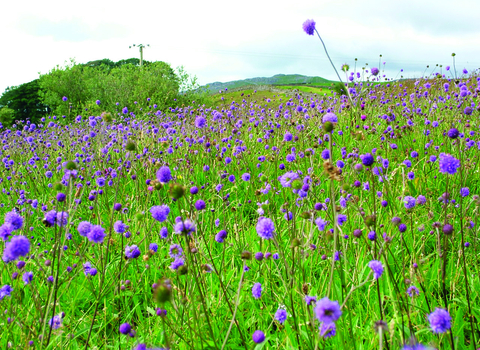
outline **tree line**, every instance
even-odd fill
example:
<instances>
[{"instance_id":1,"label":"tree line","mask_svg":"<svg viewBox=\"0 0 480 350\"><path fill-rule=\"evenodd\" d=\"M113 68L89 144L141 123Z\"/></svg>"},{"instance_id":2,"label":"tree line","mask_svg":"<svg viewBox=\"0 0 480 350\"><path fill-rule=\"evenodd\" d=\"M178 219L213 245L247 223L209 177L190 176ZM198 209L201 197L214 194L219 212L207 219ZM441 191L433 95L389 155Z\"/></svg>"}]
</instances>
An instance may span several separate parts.
<instances>
[{"instance_id":1,"label":"tree line","mask_svg":"<svg viewBox=\"0 0 480 350\"><path fill-rule=\"evenodd\" d=\"M77 64L73 59L64 67L57 66L49 72L30 82L17 86L7 88L0 98L0 122L4 125L9 126L16 120L30 121L37 123L44 117L48 115L65 116L67 120L89 112L109 112L116 113L124 107L128 107L137 101L143 105L154 104L161 110L184 103L188 104L191 99L201 100L203 98L199 92L195 78L190 77L181 67L175 72L168 63L158 61L154 62L144 61L140 68L140 60L135 57L114 62L109 59L91 61L84 64Z\"/></svg>"}]
</instances>

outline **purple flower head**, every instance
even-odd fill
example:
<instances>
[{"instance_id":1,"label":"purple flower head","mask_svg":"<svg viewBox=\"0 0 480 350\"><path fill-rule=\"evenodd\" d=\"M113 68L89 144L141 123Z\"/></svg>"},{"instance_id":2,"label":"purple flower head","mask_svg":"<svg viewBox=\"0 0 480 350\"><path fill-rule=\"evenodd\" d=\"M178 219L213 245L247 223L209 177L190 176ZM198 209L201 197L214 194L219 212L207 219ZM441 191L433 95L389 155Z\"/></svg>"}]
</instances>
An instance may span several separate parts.
<instances>
[{"instance_id":1,"label":"purple flower head","mask_svg":"<svg viewBox=\"0 0 480 350\"><path fill-rule=\"evenodd\" d=\"M225 230L221 230L216 234L215 239L218 243L223 243L227 236L227 231Z\"/></svg>"},{"instance_id":2,"label":"purple flower head","mask_svg":"<svg viewBox=\"0 0 480 350\"><path fill-rule=\"evenodd\" d=\"M414 285L410 286L407 290L407 294L411 297L418 296L420 292L419 293L419 289L415 286Z\"/></svg>"},{"instance_id":3,"label":"purple flower head","mask_svg":"<svg viewBox=\"0 0 480 350\"><path fill-rule=\"evenodd\" d=\"M162 239L166 239L168 236L168 231L167 227L162 227L159 232L160 236Z\"/></svg>"},{"instance_id":4,"label":"purple flower head","mask_svg":"<svg viewBox=\"0 0 480 350\"><path fill-rule=\"evenodd\" d=\"M262 238L267 240L273 238L273 237L275 233L275 229L274 224L272 220L268 218L261 217L258 221L256 227L257 234Z\"/></svg>"},{"instance_id":5,"label":"purple flower head","mask_svg":"<svg viewBox=\"0 0 480 350\"><path fill-rule=\"evenodd\" d=\"M57 212L56 219L56 223L59 227L63 227L67 225L69 216L67 212L61 211L62 212Z\"/></svg>"},{"instance_id":6,"label":"purple flower head","mask_svg":"<svg viewBox=\"0 0 480 350\"><path fill-rule=\"evenodd\" d=\"M26 272L22 275L22 279L25 285L27 285L31 283L33 279L33 272L29 271L31 272Z\"/></svg>"},{"instance_id":7,"label":"purple flower head","mask_svg":"<svg viewBox=\"0 0 480 350\"><path fill-rule=\"evenodd\" d=\"M324 149L321 153L321 155L322 159L326 160L330 159L330 150L328 149Z\"/></svg>"},{"instance_id":8,"label":"purple flower head","mask_svg":"<svg viewBox=\"0 0 480 350\"><path fill-rule=\"evenodd\" d=\"M304 300L305 300L306 305L310 306L316 303L317 299L315 296L310 296L306 295Z\"/></svg>"},{"instance_id":9,"label":"purple flower head","mask_svg":"<svg viewBox=\"0 0 480 350\"><path fill-rule=\"evenodd\" d=\"M205 209L206 207L205 202L202 200L200 199L195 202L195 206L196 210L200 211L201 210Z\"/></svg>"},{"instance_id":10,"label":"purple flower head","mask_svg":"<svg viewBox=\"0 0 480 350\"><path fill-rule=\"evenodd\" d=\"M252 338L252 340L256 343L258 344L264 342L265 338L265 334L261 330L257 330L253 333Z\"/></svg>"},{"instance_id":11,"label":"purple flower head","mask_svg":"<svg viewBox=\"0 0 480 350\"><path fill-rule=\"evenodd\" d=\"M161 182L162 183L167 183L172 180L172 177L170 168L167 166L163 166L157 171L156 176L157 180Z\"/></svg>"},{"instance_id":12,"label":"purple flower head","mask_svg":"<svg viewBox=\"0 0 480 350\"><path fill-rule=\"evenodd\" d=\"M432 313L428 315L428 321L433 332L434 333L444 333L448 331L451 327L451 317L449 314L447 310L440 308L436 308Z\"/></svg>"},{"instance_id":13,"label":"purple flower head","mask_svg":"<svg viewBox=\"0 0 480 350\"><path fill-rule=\"evenodd\" d=\"M8 223L4 223L4 224L0 226L0 238L5 242L12 233L14 230L13 226L12 225Z\"/></svg>"},{"instance_id":14,"label":"purple flower head","mask_svg":"<svg viewBox=\"0 0 480 350\"><path fill-rule=\"evenodd\" d=\"M252 288L252 296L257 299L259 299L261 297L262 293L262 287L261 283L258 282L254 284Z\"/></svg>"},{"instance_id":15,"label":"purple flower head","mask_svg":"<svg viewBox=\"0 0 480 350\"><path fill-rule=\"evenodd\" d=\"M180 245L176 244L172 244L169 249L169 254L171 258L177 258L182 256L183 254L183 250Z\"/></svg>"},{"instance_id":16,"label":"purple flower head","mask_svg":"<svg viewBox=\"0 0 480 350\"><path fill-rule=\"evenodd\" d=\"M127 228L127 226L121 221L119 220L114 223L114 230L115 232L120 234L125 232Z\"/></svg>"},{"instance_id":17,"label":"purple flower head","mask_svg":"<svg viewBox=\"0 0 480 350\"><path fill-rule=\"evenodd\" d=\"M379 73L379 69L375 67L371 68L371 74L375 76L377 76Z\"/></svg>"},{"instance_id":18,"label":"purple flower head","mask_svg":"<svg viewBox=\"0 0 480 350\"><path fill-rule=\"evenodd\" d=\"M449 154L443 153L441 153L439 157L439 171L442 173L448 174L452 175L456 173L458 168L460 167L460 161Z\"/></svg>"},{"instance_id":19,"label":"purple flower head","mask_svg":"<svg viewBox=\"0 0 480 350\"><path fill-rule=\"evenodd\" d=\"M314 310L316 318L320 321L318 322L331 323L337 321L340 317L342 313L338 301L332 301L327 298L329 297L324 297L316 303Z\"/></svg>"},{"instance_id":20,"label":"purple flower head","mask_svg":"<svg viewBox=\"0 0 480 350\"><path fill-rule=\"evenodd\" d=\"M60 192L58 194L57 192L56 198L58 202L64 202L66 199L66 195L64 193Z\"/></svg>"},{"instance_id":21,"label":"purple flower head","mask_svg":"<svg viewBox=\"0 0 480 350\"><path fill-rule=\"evenodd\" d=\"M127 245L125 249L125 256L130 259L134 259L138 257L141 253L138 247L139 246L133 245L129 246Z\"/></svg>"},{"instance_id":22,"label":"purple flower head","mask_svg":"<svg viewBox=\"0 0 480 350\"><path fill-rule=\"evenodd\" d=\"M465 197L469 195L470 193L470 191L468 187L463 187L465 188L461 188L460 193L462 197Z\"/></svg>"},{"instance_id":23,"label":"purple flower head","mask_svg":"<svg viewBox=\"0 0 480 350\"><path fill-rule=\"evenodd\" d=\"M448 137L454 139L458 138L459 134L459 133L458 129L454 128L450 129L447 133Z\"/></svg>"},{"instance_id":24,"label":"purple flower head","mask_svg":"<svg viewBox=\"0 0 480 350\"><path fill-rule=\"evenodd\" d=\"M403 200L405 208L407 209L411 209L411 208L415 207L416 201L416 199L414 197L410 196L405 196Z\"/></svg>"},{"instance_id":25,"label":"purple flower head","mask_svg":"<svg viewBox=\"0 0 480 350\"><path fill-rule=\"evenodd\" d=\"M170 208L166 205L163 205L159 206L153 206L150 210L151 213L153 218L158 221L160 222L164 222L167 218L170 211Z\"/></svg>"},{"instance_id":26,"label":"purple flower head","mask_svg":"<svg viewBox=\"0 0 480 350\"><path fill-rule=\"evenodd\" d=\"M81 236L86 237L87 237L88 233L90 232L93 225L89 222L87 221L84 221L80 222L77 228L77 230Z\"/></svg>"},{"instance_id":27,"label":"purple flower head","mask_svg":"<svg viewBox=\"0 0 480 350\"><path fill-rule=\"evenodd\" d=\"M10 224L13 228L13 230L18 230L22 228L24 219L19 214L14 211L12 211L5 214L5 223Z\"/></svg>"},{"instance_id":28,"label":"purple flower head","mask_svg":"<svg viewBox=\"0 0 480 350\"><path fill-rule=\"evenodd\" d=\"M104 187L105 185L105 178L101 177L100 177L96 179L96 184L100 187Z\"/></svg>"},{"instance_id":29,"label":"purple flower head","mask_svg":"<svg viewBox=\"0 0 480 350\"><path fill-rule=\"evenodd\" d=\"M414 341L410 341L407 345L406 343L401 349L402 350L428 350L432 348L428 348L422 344L418 343L417 341L413 340Z\"/></svg>"},{"instance_id":30,"label":"purple flower head","mask_svg":"<svg viewBox=\"0 0 480 350\"><path fill-rule=\"evenodd\" d=\"M381 262L377 260L373 260L369 262L368 265L372 270L374 274L374 278L376 279L380 278L383 272L383 266Z\"/></svg>"},{"instance_id":31,"label":"purple flower head","mask_svg":"<svg viewBox=\"0 0 480 350\"><path fill-rule=\"evenodd\" d=\"M241 177L242 179L242 180L247 182L250 181L250 177L251 178L249 173L244 173L244 175L243 173Z\"/></svg>"},{"instance_id":32,"label":"purple flower head","mask_svg":"<svg viewBox=\"0 0 480 350\"><path fill-rule=\"evenodd\" d=\"M186 219L182 221L181 220L176 223L174 227L174 229L175 233L180 234L191 234L191 233L196 231L195 225L194 224L189 218Z\"/></svg>"},{"instance_id":33,"label":"purple flower head","mask_svg":"<svg viewBox=\"0 0 480 350\"><path fill-rule=\"evenodd\" d=\"M172 270L176 270L181 266L183 266L185 262L183 258L177 257L179 258L175 258L175 260L171 263L170 267Z\"/></svg>"},{"instance_id":34,"label":"purple flower head","mask_svg":"<svg viewBox=\"0 0 480 350\"><path fill-rule=\"evenodd\" d=\"M374 161L374 158L372 154L371 153L367 153L361 156L360 157L363 164L363 165L368 166L369 166L373 165Z\"/></svg>"},{"instance_id":35,"label":"purple flower head","mask_svg":"<svg viewBox=\"0 0 480 350\"><path fill-rule=\"evenodd\" d=\"M254 256L254 258L258 261L262 261L264 257L263 253L261 252L256 252Z\"/></svg>"},{"instance_id":36,"label":"purple flower head","mask_svg":"<svg viewBox=\"0 0 480 350\"><path fill-rule=\"evenodd\" d=\"M314 20L308 19L303 24L303 30L309 35L314 35L315 27L316 24Z\"/></svg>"},{"instance_id":37,"label":"purple flower head","mask_svg":"<svg viewBox=\"0 0 480 350\"><path fill-rule=\"evenodd\" d=\"M88 240L94 243L101 243L103 242L106 235L105 233L105 229L103 228L99 225L93 225L87 235Z\"/></svg>"},{"instance_id":38,"label":"purple flower head","mask_svg":"<svg viewBox=\"0 0 480 350\"><path fill-rule=\"evenodd\" d=\"M342 226L347 220L347 216L343 214L339 214L337 217L337 221L338 225Z\"/></svg>"},{"instance_id":39,"label":"purple flower head","mask_svg":"<svg viewBox=\"0 0 480 350\"><path fill-rule=\"evenodd\" d=\"M0 288L0 301L4 299L6 296L10 297L13 290L13 288L9 285L5 285Z\"/></svg>"},{"instance_id":40,"label":"purple flower head","mask_svg":"<svg viewBox=\"0 0 480 350\"><path fill-rule=\"evenodd\" d=\"M59 329L62 325L62 316L60 315L56 315L50 319L49 322L49 326L53 329Z\"/></svg>"},{"instance_id":41,"label":"purple flower head","mask_svg":"<svg viewBox=\"0 0 480 350\"><path fill-rule=\"evenodd\" d=\"M198 128L204 128L206 125L206 119L203 117L202 116L198 116L197 118L196 116L195 122L195 126Z\"/></svg>"},{"instance_id":42,"label":"purple flower head","mask_svg":"<svg viewBox=\"0 0 480 350\"><path fill-rule=\"evenodd\" d=\"M315 223L320 231L324 231L328 222L324 220L320 217L318 217L315 221Z\"/></svg>"},{"instance_id":43,"label":"purple flower head","mask_svg":"<svg viewBox=\"0 0 480 350\"><path fill-rule=\"evenodd\" d=\"M338 121L338 120L337 116L333 113L328 113L323 116L322 121L324 123L328 122L337 123Z\"/></svg>"},{"instance_id":44,"label":"purple flower head","mask_svg":"<svg viewBox=\"0 0 480 350\"><path fill-rule=\"evenodd\" d=\"M290 171L281 176L279 179L280 182L283 187L291 187L291 183L295 180L300 178L300 177L296 172Z\"/></svg>"},{"instance_id":45,"label":"purple flower head","mask_svg":"<svg viewBox=\"0 0 480 350\"><path fill-rule=\"evenodd\" d=\"M83 264L84 275L88 277L89 275L94 276L97 274L97 269L91 266L93 265L89 262L87 262Z\"/></svg>"},{"instance_id":46,"label":"purple flower head","mask_svg":"<svg viewBox=\"0 0 480 350\"><path fill-rule=\"evenodd\" d=\"M150 243L149 246L149 250L154 252L155 254L158 250L158 244L156 243Z\"/></svg>"},{"instance_id":47,"label":"purple flower head","mask_svg":"<svg viewBox=\"0 0 480 350\"><path fill-rule=\"evenodd\" d=\"M419 195L416 200L416 204L421 205L427 204L426 203L426 197L422 195Z\"/></svg>"},{"instance_id":48,"label":"purple flower head","mask_svg":"<svg viewBox=\"0 0 480 350\"><path fill-rule=\"evenodd\" d=\"M128 323L124 323L120 325L119 329L120 333L125 334L125 335L129 333L132 329L130 324Z\"/></svg>"},{"instance_id":49,"label":"purple flower head","mask_svg":"<svg viewBox=\"0 0 480 350\"><path fill-rule=\"evenodd\" d=\"M320 332L320 336L324 338L328 338L333 337L336 333L336 326L334 322L328 323L322 322L320 327L319 328Z\"/></svg>"},{"instance_id":50,"label":"purple flower head","mask_svg":"<svg viewBox=\"0 0 480 350\"><path fill-rule=\"evenodd\" d=\"M30 251L30 241L24 236L16 235L18 236L13 236L9 242L6 242L4 251L3 252L3 261L8 263L8 262L16 260L20 257L27 255Z\"/></svg>"},{"instance_id":51,"label":"purple flower head","mask_svg":"<svg viewBox=\"0 0 480 350\"><path fill-rule=\"evenodd\" d=\"M281 324L282 324L286 321L287 317L287 311L281 308L277 310L274 317L275 317L275 321L276 320Z\"/></svg>"}]
</instances>

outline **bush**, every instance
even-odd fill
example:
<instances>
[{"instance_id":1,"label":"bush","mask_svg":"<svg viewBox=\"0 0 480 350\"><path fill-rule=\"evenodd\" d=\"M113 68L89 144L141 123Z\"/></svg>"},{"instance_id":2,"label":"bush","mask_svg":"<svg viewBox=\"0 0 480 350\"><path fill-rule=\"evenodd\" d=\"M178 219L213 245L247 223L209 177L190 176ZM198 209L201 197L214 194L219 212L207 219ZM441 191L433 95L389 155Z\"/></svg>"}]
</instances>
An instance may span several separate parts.
<instances>
[{"instance_id":1,"label":"bush","mask_svg":"<svg viewBox=\"0 0 480 350\"><path fill-rule=\"evenodd\" d=\"M94 61L83 65L76 64L73 59L64 69L58 66L48 73L40 76L41 97L44 103L51 107L53 114L58 115L75 116L84 113L86 109L94 108L95 112L106 111L116 113L124 107L130 107L133 100L140 103L137 107L146 106L148 97L152 100L147 105L156 104L158 109L163 110L179 103L195 85L195 79L191 79L181 68L178 75L166 62L147 62L141 67L137 66L134 60L130 59L111 64L109 60ZM96 100L100 100L100 108L96 104ZM68 98L67 102L62 100L63 96ZM181 87L185 94L180 94Z\"/></svg>"},{"instance_id":2,"label":"bush","mask_svg":"<svg viewBox=\"0 0 480 350\"><path fill-rule=\"evenodd\" d=\"M15 112L13 109L6 107L2 107L4 108L0 108L0 122L2 125L7 126L11 125L15 118Z\"/></svg>"},{"instance_id":3,"label":"bush","mask_svg":"<svg viewBox=\"0 0 480 350\"><path fill-rule=\"evenodd\" d=\"M49 112L49 107L42 103L39 93L40 88L38 79L32 81L16 87L9 87L2 95L0 99L0 108L4 107L8 107L8 109L13 111L13 116L11 121L16 120L26 120L28 119L33 122L37 122ZM12 112L5 112L10 116Z\"/></svg>"}]
</instances>

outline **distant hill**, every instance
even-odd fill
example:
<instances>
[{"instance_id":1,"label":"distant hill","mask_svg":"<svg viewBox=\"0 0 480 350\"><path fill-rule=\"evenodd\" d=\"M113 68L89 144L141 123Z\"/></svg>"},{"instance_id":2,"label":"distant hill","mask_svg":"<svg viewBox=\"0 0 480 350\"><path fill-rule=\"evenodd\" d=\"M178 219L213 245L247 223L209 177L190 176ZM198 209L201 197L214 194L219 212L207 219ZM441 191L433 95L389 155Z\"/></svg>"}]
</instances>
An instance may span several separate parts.
<instances>
[{"instance_id":1,"label":"distant hill","mask_svg":"<svg viewBox=\"0 0 480 350\"><path fill-rule=\"evenodd\" d=\"M214 82L201 87L212 93L216 93L222 90L222 91L226 89L231 90L240 89L248 87L268 85L277 86L294 85L304 85L321 87L322 86L326 87L331 85L330 84L334 82L320 77L313 77L296 74L278 74L271 77L259 77L227 82Z\"/></svg>"}]
</instances>

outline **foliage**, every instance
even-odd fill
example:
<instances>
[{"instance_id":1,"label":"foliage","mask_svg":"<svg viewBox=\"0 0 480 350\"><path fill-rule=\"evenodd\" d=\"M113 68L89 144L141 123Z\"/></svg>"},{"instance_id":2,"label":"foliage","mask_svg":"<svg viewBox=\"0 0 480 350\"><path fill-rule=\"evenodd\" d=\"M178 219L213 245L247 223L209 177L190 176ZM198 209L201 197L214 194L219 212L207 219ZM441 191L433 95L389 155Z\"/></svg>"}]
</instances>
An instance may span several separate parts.
<instances>
[{"instance_id":1,"label":"foliage","mask_svg":"<svg viewBox=\"0 0 480 350\"><path fill-rule=\"evenodd\" d=\"M0 123L5 126L8 126L12 124L12 123L15 119L15 111L12 109L7 107L3 107L1 108L0 109Z\"/></svg>"},{"instance_id":2,"label":"foliage","mask_svg":"<svg viewBox=\"0 0 480 350\"><path fill-rule=\"evenodd\" d=\"M197 86L195 78L190 77L181 67L177 73L165 62L152 62L144 61L144 67L138 67L138 59L121 60L115 63L107 59L78 64L73 60L63 68L58 66L40 77L40 84L44 103L49 105L55 115L65 115L70 117L82 114L86 111L106 111L117 114L124 107L131 109L133 103L145 107L149 105L147 98L153 101L162 110L193 98L201 98L201 94L193 91ZM95 102L100 100L100 106ZM67 101L61 100L65 96Z\"/></svg>"},{"instance_id":3,"label":"foliage","mask_svg":"<svg viewBox=\"0 0 480 350\"><path fill-rule=\"evenodd\" d=\"M341 82L337 82L337 83L332 84L333 86L332 90L338 95L341 96L346 96L347 94L347 92L345 84Z\"/></svg>"},{"instance_id":4,"label":"foliage","mask_svg":"<svg viewBox=\"0 0 480 350\"><path fill-rule=\"evenodd\" d=\"M25 122L0 133L4 195L0 197L1 257L13 240L8 234L26 236L31 245L28 254L1 266L0 305L5 312L0 320L0 348L75 349L79 348L132 349L140 343L174 349L270 349L381 349L434 348L477 349L478 343L480 271L478 226L480 203L478 109L471 109L478 83L475 76L458 83L442 79L418 80L412 84L396 82L373 86L370 82L359 82L356 88L367 96L351 107L346 96L327 95L308 98L250 91L217 94L218 104L207 106L190 105L162 112L132 103L131 113L104 117L93 112L64 126L52 115L35 128ZM459 167L447 174L441 172L442 153L449 153ZM438 308L446 309L452 320L445 322L431 315ZM68 213L68 225L58 219L60 210ZM405 347L412 340L426 345Z\"/></svg>"},{"instance_id":5,"label":"foliage","mask_svg":"<svg viewBox=\"0 0 480 350\"><path fill-rule=\"evenodd\" d=\"M37 79L16 87L9 87L2 95L0 99L0 107L8 107L9 109L14 111L13 119L18 120L26 120L28 119L33 122L37 122L42 117L46 115L49 111L48 106L42 102L39 93L39 80Z\"/></svg>"}]
</instances>

